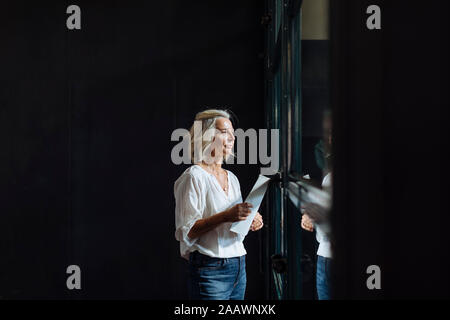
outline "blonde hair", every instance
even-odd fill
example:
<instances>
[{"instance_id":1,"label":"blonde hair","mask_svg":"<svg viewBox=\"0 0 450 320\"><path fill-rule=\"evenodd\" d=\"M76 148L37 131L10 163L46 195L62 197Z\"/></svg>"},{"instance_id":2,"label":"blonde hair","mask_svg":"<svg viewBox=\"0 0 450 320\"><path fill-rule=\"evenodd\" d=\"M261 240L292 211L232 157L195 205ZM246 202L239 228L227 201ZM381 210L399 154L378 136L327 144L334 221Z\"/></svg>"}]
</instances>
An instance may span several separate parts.
<instances>
[{"instance_id":1,"label":"blonde hair","mask_svg":"<svg viewBox=\"0 0 450 320\"><path fill-rule=\"evenodd\" d=\"M207 149L211 146L212 142L207 139L203 139L204 135L207 130L216 129L216 120L220 118L225 118L231 120L231 115L228 110L214 109L208 109L203 111L196 114L195 118L194 123L191 127L189 132L190 136L190 154L192 163L196 163L201 162L204 158L204 154ZM195 139L197 139L199 144L201 138L201 153L199 159L194 159L194 151ZM194 131L194 126L197 121L201 121L201 130L202 128L201 136L195 138Z\"/></svg>"}]
</instances>

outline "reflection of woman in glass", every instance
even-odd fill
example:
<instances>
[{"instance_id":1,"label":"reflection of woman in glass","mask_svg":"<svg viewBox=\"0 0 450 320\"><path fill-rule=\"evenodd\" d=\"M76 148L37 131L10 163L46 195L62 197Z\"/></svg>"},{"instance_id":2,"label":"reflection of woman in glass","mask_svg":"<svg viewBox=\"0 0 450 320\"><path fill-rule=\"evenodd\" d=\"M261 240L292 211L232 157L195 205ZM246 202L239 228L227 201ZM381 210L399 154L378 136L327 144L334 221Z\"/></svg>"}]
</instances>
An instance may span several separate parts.
<instances>
[{"instance_id":1,"label":"reflection of woman in glass","mask_svg":"<svg viewBox=\"0 0 450 320\"><path fill-rule=\"evenodd\" d=\"M238 179L232 172L221 167L224 160L231 156L235 140L234 132L229 113L225 111L212 109L198 113L195 118L196 123L201 125L201 137L195 137L194 123L190 131L191 141L191 159L194 164L184 171L182 175L174 183L176 226L175 238L180 242L180 250L181 256L189 261L189 299L240 300L245 299L246 279L245 259L246 251L243 244L243 236L230 231L231 224L236 221L245 220L250 213L251 204L243 203ZM252 231L259 230L263 225L262 217L258 212L250 227ZM202 138L211 130L215 132L211 140ZM200 151L199 159L195 159L194 151L198 144Z\"/></svg>"},{"instance_id":2,"label":"reflection of woman in glass","mask_svg":"<svg viewBox=\"0 0 450 320\"><path fill-rule=\"evenodd\" d=\"M316 228L316 238L319 243L317 254L316 285L318 298L320 300L329 300L330 296L331 258L332 258L331 245L329 237L330 230L329 221L314 221L308 214L308 208L305 208L305 214L303 214L301 224L302 228L311 232ZM326 112L324 116L323 126L324 130L323 154L324 162L324 169L323 167L324 176L322 182L322 189L331 189L331 144L332 140L331 129L331 116L329 112Z\"/></svg>"}]
</instances>

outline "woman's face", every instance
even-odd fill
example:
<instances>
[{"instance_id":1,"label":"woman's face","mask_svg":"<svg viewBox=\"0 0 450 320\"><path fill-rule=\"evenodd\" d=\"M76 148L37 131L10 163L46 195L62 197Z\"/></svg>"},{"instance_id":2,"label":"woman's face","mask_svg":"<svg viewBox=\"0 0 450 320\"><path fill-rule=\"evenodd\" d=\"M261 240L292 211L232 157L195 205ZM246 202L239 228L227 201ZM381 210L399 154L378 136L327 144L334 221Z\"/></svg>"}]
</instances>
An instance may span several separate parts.
<instances>
[{"instance_id":1,"label":"woman's face","mask_svg":"<svg viewBox=\"0 0 450 320\"><path fill-rule=\"evenodd\" d=\"M235 140L234 129L230 120L226 118L220 118L216 120L216 127L217 131L214 139L218 147L220 146L222 150L222 154L226 157L232 153L233 148Z\"/></svg>"}]
</instances>

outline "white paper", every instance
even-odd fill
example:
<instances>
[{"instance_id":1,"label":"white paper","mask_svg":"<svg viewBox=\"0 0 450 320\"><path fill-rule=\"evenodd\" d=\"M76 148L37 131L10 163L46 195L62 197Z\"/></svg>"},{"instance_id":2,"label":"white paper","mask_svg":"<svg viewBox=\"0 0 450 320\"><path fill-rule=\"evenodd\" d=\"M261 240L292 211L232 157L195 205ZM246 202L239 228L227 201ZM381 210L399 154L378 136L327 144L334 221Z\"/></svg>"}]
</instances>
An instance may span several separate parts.
<instances>
[{"instance_id":1,"label":"white paper","mask_svg":"<svg viewBox=\"0 0 450 320\"><path fill-rule=\"evenodd\" d=\"M251 191L247 197L244 202L252 203L253 207L251 209L251 213L246 220L234 222L231 227L230 230L236 233L246 236L254 219L259 208L267 188L270 178L266 177L260 174Z\"/></svg>"}]
</instances>

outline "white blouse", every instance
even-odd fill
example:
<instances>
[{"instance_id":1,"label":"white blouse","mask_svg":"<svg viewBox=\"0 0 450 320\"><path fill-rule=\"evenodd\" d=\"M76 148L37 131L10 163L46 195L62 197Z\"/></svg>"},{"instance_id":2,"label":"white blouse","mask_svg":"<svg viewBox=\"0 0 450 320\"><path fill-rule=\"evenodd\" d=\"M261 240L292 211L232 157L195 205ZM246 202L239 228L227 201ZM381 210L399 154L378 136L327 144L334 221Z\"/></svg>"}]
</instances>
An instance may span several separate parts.
<instances>
[{"instance_id":1,"label":"white blouse","mask_svg":"<svg viewBox=\"0 0 450 320\"><path fill-rule=\"evenodd\" d=\"M176 226L175 237L180 243L180 253L183 258L189 259L189 253L197 250L201 253L212 257L227 258L242 256L246 254L243 242L244 237L231 231L230 232L231 222L222 223L214 229L209 231L196 239L189 239L188 233L197 220L210 217L227 209L239 203L243 203L239 182L237 178L231 171L227 170L228 176L228 195L223 190L215 176L198 165L192 165L184 171L174 184L174 194L176 202L175 211L175 218Z\"/></svg>"},{"instance_id":2,"label":"white blouse","mask_svg":"<svg viewBox=\"0 0 450 320\"><path fill-rule=\"evenodd\" d=\"M314 224L316 231L316 239L319 243L318 252L317 250L317 255L328 258L332 258L332 254L330 241L327 235L329 233L330 227L329 222L324 222L320 224ZM322 179L322 186L325 190L325 188L331 188L332 185L331 180L331 173L329 173Z\"/></svg>"}]
</instances>

